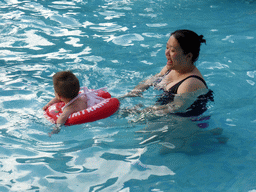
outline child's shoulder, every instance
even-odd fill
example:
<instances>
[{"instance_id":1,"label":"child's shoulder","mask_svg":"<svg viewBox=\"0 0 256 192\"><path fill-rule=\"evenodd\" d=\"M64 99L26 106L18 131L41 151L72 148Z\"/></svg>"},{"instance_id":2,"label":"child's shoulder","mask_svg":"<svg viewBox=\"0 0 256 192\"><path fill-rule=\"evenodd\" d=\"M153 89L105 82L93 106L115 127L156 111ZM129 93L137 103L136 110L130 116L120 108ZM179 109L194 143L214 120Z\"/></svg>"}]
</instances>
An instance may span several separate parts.
<instances>
[{"instance_id":1,"label":"child's shoulder","mask_svg":"<svg viewBox=\"0 0 256 192\"><path fill-rule=\"evenodd\" d=\"M78 98L80 98L79 101L80 102L82 103L85 102L87 103L88 99L86 95L83 95Z\"/></svg>"},{"instance_id":2,"label":"child's shoulder","mask_svg":"<svg viewBox=\"0 0 256 192\"><path fill-rule=\"evenodd\" d=\"M75 111L79 111L87 108L87 98L86 96L82 96L78 98L73 104L74 105L69 106Z\"/></svg>"}]
</instances>

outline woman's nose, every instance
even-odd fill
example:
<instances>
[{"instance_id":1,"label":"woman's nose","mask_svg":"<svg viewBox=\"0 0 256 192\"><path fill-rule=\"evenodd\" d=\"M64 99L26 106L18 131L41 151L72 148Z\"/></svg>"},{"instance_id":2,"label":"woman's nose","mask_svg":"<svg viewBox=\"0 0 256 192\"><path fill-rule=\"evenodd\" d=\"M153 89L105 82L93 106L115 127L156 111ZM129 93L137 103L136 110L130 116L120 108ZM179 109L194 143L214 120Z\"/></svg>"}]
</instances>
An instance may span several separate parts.
<instances>
[{"instance_id":1,"label":"woman's nose","mask_svg":"<svg viewBox=\"0 0 256 192\"><path fill-rule=\"evenodd\" d=\"M167 56L171 55L169 53L169 49L166 49L165 51L165 55Z\"/></svg>"}]
</instances>

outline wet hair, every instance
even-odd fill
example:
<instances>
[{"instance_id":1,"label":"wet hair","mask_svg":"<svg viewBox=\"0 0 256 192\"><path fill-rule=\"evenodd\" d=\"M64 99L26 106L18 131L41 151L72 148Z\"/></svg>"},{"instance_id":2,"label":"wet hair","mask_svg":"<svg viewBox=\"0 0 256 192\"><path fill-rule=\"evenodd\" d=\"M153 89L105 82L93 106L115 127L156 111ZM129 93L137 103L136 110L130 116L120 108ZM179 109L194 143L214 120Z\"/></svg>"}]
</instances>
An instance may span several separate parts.
<instances>
[{"instance_id":1,"label":"wet hair","mask_svg":"<svg viewBox=\"0 0 256 192\"><path fill-rule=\"evenodd\" d=\"M188 30L178 30L170 34L173 35L180 45L184 53L185 54L192 53L193 56L192 59L193 62L197 61L199 55L201 43L205 43L206 45L206 41L203 37L203 35L198 36L195 32Z\"/></svg>"},{"instance_id":2,"label":"wet hair","mask_svg":"<svg viewBox=\"0 0 256 192\"><path fill-rule=\"evenodd\" d=\"M78 78L70 71L60 71L62 72L57 72L53 77L53 83L55 92L60 96L68 99L72 99L76 97L78 95L80 88L80 86Z\"/></svg>"}]
</instances>

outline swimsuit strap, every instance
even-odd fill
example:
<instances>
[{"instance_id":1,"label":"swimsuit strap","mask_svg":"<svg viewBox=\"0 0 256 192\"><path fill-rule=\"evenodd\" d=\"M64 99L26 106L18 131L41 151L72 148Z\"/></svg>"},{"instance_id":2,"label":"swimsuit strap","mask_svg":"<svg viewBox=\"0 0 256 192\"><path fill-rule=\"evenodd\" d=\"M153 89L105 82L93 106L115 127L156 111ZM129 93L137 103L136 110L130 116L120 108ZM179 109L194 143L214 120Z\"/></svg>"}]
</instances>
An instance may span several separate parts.
<instances>
[{"instance_id":1,"label":"swimsuit strap","mask_svg":"<svg viewBox=\"0 0 256 192\"><path fill-rule=\"evenodd\" d=\"M62 111L68 106L71 104L77 99L83 95L86 95L89 101L90 98L91 99L101 100L104 98L99 97L96 92L100 90L105 90L108 88L104 87L96 90L92 90L85 87L82 87L83 92L79 94L69 102L62 108Z\"/></svg>"},{"instance_id":2,"label":"swimsuit strap","mask_svg":"<svg viewBox=\"0 0 256 192\"><path fill-rule=\"evenodd\" d=\"M198 79L202 81L206 87L207 88L208 88L206 83L203 78L199 77L201 76L194 75L190 75L192 76L189 76L179 82L173 86L167 91L174 94L177 94L177 91L179 87L183 82L189 78L192 78L193 77Z\"/></svg>"},{"instance_id":3,"label":"swimsuit strap","mask_svg":"<svg viewBox=\"0 0 256 192\"><path fill-rule=\"evenodd\" d=\"M160 77L161 79L161 80L170 73L171 69L167 70L167 71L164 75ZM158 83L159 83L159 82L158 81Z\"/></svg>"},{"instance_id":4,"label":"swimsuit strap","mask_svg":"<svg viewBox=\"0 0 256 192\"><path fill-rule=\"evenodd\" d=\"M171 70L170 68L168 71L167 69L167 72L163 75L165 76L169 74Z\"/></svg>"},{"instance_id":5,"label":"swimsuit strap","mask_svg":"<svg viewBox=\"0 0 256 192\"><path fill-rule=\"evenodd\" d=\"M156 89L157 85L158 84L164 79L165 75L166 76L170 73L171 69L167 70L167 71L164 75L157 78L152 84Z\"/></svg>"}]
</instances>

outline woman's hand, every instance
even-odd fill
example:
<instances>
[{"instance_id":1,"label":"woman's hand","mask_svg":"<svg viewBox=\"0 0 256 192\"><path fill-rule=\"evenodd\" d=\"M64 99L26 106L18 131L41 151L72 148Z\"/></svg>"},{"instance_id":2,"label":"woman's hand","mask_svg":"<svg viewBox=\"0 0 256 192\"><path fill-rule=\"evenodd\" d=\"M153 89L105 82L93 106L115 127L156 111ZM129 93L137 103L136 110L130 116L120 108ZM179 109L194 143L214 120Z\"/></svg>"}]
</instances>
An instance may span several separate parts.
<instances>
[{"instance_id":1,"label":"woman's hand","mask_svg":"<svg viewBox=\"0 0 256 192\"><path fill-rule=\"evenodd\" d=\"M122 99L128 97L142 97L142 95L141 91L137 90L131 90L133 91L129 92L126 94L122 96L118 97L118 99Z\"/></svg>"},{"instance_id":2,"label":"woman's hand","mask_svg":"<svg viewBox=\"0 0 256 192\"><path fill-rule=\"evenodd\" d=\"M149 114L157 116L162 116L167 114L170 113L168 109L168 106L166 105L161 106L157 105L156 105L149 107L145 109L144 110L143 112L147 114Z\"/></svg>"}]
</instances>

